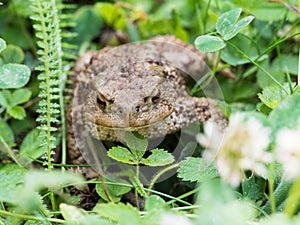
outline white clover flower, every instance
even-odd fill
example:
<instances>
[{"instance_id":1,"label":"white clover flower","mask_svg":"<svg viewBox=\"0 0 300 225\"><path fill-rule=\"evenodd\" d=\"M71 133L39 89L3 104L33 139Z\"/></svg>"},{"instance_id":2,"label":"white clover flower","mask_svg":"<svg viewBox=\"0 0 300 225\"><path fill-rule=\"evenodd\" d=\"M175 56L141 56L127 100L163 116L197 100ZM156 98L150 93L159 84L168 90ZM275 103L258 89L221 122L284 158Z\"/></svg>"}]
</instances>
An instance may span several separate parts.
<instances>
[{"instance_id":1,"label":"white clover flower","mask_svg":"<svg viewBox=\"0 0 300 225\"><path fill-rule=\"evenodd\" d=\"M160 225L193 225L193 224L190 220L183 216L167 212L163 214L161 218Z\"/></svg>"},{"instance_id":2,"label":"white clover flower","mask_svg":"<svg viewBox=\"0 0 300 225\"><path fill-rule=\"evenodd\" d=\"M244 170L251 170L258 175L265 177L267 176L267 170L265 164L272 162L272 154L266 151L269 145L270 141L269 137L271 132L270 128L264 127L258 119L252 118L245 120L243 113L236 113L231 116L229 120L229 124L223 132L217 125L212 122L207 123L204 127L205 133L197 136L198 142L203 145L206 149L203 154L203 158L209 160L216 160L216 166L221 176L228 182L234 186L237 186L244 177Z\"/></svg>"},{"instance_id":3,"label":"white clover flower","mask_svg":"<svg viewBox=\"0 0 300 225\"><path fill-rule=\"evenodd\" d=\"M277 160L282 164L285 174L288 179L294 179L300 176L300 124L299 122L298 128L294 129L282 128L277 134L275 151Z\"/></svg>"}]
</instances>

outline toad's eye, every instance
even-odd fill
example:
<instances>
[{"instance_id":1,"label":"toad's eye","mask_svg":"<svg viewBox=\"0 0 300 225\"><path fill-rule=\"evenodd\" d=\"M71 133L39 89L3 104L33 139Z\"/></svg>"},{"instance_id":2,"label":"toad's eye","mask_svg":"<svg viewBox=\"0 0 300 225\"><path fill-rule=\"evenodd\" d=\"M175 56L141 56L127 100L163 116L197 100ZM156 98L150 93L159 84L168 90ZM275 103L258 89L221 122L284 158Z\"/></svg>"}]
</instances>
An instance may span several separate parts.
<instances>
[{"instance_id":1,"label":"toad's eye","mask_svg":"<svg viewBox=\"0 0 300 225\"><path fill-rule=\"evenodd\" d=\"M160 100L160 98L161 94L159 90L155 95L146 97L144 98L144 102L148 102L150 103L157 104Z\"/></svg>"},{"instance_id":2,"label":"toad's eye","mask_svg":"<svg viewBox=\"0 0 300 225\"><path fill-rule=\"evenodd\" d=\"M156 103L155 104L159 102L160 98L160 94L161 95L159 91L154 97L153 95L151 99L152 103Z\"/></svg>"},{"instance_id":3,"label":"toad's eye","mask_svg":"<svg viewBox=\"0 0 300 225\"><path fill-rule=\"evenodd\" d=\"M96 100L96 101L98 105L101 109L105 109L109 108L110 105L114 103L114 99L109 99L103 95L102 94L98 94Z\"/></svg>"},{"instance_id":4,"label":"toad's eye","mask_svg":"<svg viewBox=\"0 0 300 225\"><path fill-rule=\"evenodd\" d=\"M100 108L105 109L107 105L107 103L101 96L97 96L97 100L96 98L97 103Z\"/></svg>"}]
</instances>

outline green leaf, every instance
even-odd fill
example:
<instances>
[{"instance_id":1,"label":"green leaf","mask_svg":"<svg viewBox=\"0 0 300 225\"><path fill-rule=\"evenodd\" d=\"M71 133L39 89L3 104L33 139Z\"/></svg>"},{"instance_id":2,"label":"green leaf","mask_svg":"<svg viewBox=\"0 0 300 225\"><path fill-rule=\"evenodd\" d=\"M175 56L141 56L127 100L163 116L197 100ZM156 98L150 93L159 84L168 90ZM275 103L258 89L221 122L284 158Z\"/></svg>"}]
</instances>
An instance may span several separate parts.
<instances>
[{"instance_id":1,"label":"green leaf","mask_svg":"<svg viewBox=\"0 0 300 225\"><path fill-rule=\"evenodd\" d=\"M6 47L6 43L1 37L0 39L0 52L2 52Z\"/></svg>"},{"instance_id":2,"label":"green leaf","mask_svg":"<svg viewBox=\"0 0 300 225\"><path fill-rule=\"evenodd\" d=\"M131 151L134 156L139 160L142 158L146 150L147 150L148 142L144 137L139 134L135 132L126 132L125 136L125 140L128 147Z\"/></svg>"},{"instance_id":3,"label":"green leaf","mask_svg":"<svg viewBox=\"0 0 300 225\"><path fill-rule=\"evenodd\" d=\"M21 183L22 184L23 183L25 172L25 170L20 168L21 167L11 167L8 169L4 167L3 166L0 170L0 181L1 179L0 186L0 201L2 201L8 203L16 204L19 200L19 194L22 189Z\"/></svg>"},{"instance_id":4,"label":"green leaf","mask_svg":"<svg viewBox=\"0 0 300 225\"><path fill-rule=\"evenodd\" d=\"M46 151L46 150L45 146L42 146L42 141L39 136L39 130L37 129L33 129L32 131L27 134L20 147L20 155L24 156L31 161L38 158L43 155Z\"/></svg>"},{"instance_id":5,"label":"green leaf","mask_svg":"<svg viewBox=\"0 0 300 225\"><path fill-rule=\"evenodd\" d=\"M84 183L84 181L83 177L78 174L73 173L66 171L62 172L57 170L55 171L45 171L42 170L38 171L31 171L26 174L26 176L24 180L25 184L23 189L22 190L23 197L26 198L26 194L27 195L38 192L43 189L48 188L54 189L61 188L66 185L72 185L76 184L76 186L79 186Z\"/></svg>"},{"instance_id":6,"label":"green leaf","mask_svg":"<svg viewBox=\"0 0 300 225\"><path fill-rule=\"evenodd\" d=\"M255 181L255 177L252 175L251 177L245 180L242 184L243 197L254 201L257 200L259 200L262 196L262 194L257 183Z\"/></svg>"},{"instance_id":7,"label":"green leaf","mask_svg":"<svg viewBox=\"0 0 300 225\"><path fill-rule=\"evenodd\" d=\"M273 69L273 65L274 64L270 65L268 60L267 60L260 65L266 70L270 72L275 79L281 83L284 83L286 80L285 71L283 74L282 70L280 71ZM262 88L266 88L264 87L270 86L274 84L274 81L266 75L263 71L259 70L256 75L258 84Z\"/></svg>"},{"instance_id":8,"label":"green leaf","mask_svg":"<svg viewBox=\"0 0 300 225\"><path fill-rule=\"evenodd\" d=\"M107 218L115 222L119 225L140 225L140 219L139 212L137 209L130 205L126 205L122 203L117 204L109 203L107 204L98 204L94 207L94 211L100 215L105 218Z\"/></svg>"},{"instance_id":9,"label":"green leaf","mask_svg":"<svg viewBox=\"0 0 300 225\"><path fill-rule=\"evenodd\" d=\"M162 215L163 214L167 211L165 210L153 210L147 213L141 218L141 223L139 224L144 225L162 225L161 221Z\"/></svg>"},{"instance_id":10,"label":"green leaf","mask_svg":"<svg viewBox=\"0 0 300 225\"><path fill-rule=\"evenodd\" d=\"M95 9L90 6L83 6L78 9L75 13L73 18L71 19L74 21L76 25L74 29L78 35L79 36L76 36L75 40L81 42L79 43L87 42L91 41L99 32L103 26L104 25L103 20L95 11ZM89 22L93 20L93 23Z\"/></svg>"},{"instance_id":11,"label":"green leaf","mask_svg":"<svg viewBox=\"0 0 300 225\"><path fill-rule=\"evenodd\" d=\"M270 121L273 126L274 130L277 131L282 128L286 127L292 129L297 127L300 119L300 93L295 93L284 100L270 113L269 117Z\"/></svg>"},{"instance_id":12,"label":"green leaf","mask_svg":"<svg viewBox=\"0 0 300 225\"><path fill-rule=\"evenodd\" d=\"M218 37L209 35L204 35L197 37L197 38L194 43L197 49L202 52L214 52L224 48L226 45L224 41Z\"/></svg>"},{"instance_id":13,"label":"green leaf","mask_svg":"<svg viewBox=\"0 0 300 225\"><path fill-rule=\"evenodd\" d=\"M237 23L234 26L231 31L225 34L224 36L224 40L228 40L232 38L238 34L241 30L249 24L251 23L254 18L253 16L248 16L242 19Z\"/></svg>"},{"instance_id":14,"label":"green leaf","mask_svg":"<svg viewBox=\"0 0 300 225\"><path fill-rule=\"evenodd\" d=\"M119 202L124 194L128 193L131 189L131 187L122 185L123 184L129 184L126 180L122 179L116 175L112 174L107 174L109 175L105 175L104 179L106 187L111 197L114 202ZM96 186L96 190L100 197L106 201L109 201L100 183L97 183Z\"/></svg>"},{"instance_id":15,"label":"green leaf","mask_svg":"<svg viewBox=\"0 0 300 225\"><path fill-rule=\"evenodd\" d=\"M100 13L101 17L106 21L106 23L112 26L117 29L125 29L126 27L126 16L124 10L120 7L117 6L117 5L109 3L96 3L94 7L96 11Z\"/></svg>"},{"instance_id":16,"label":"green leaf","mask_svg":"<svg viewBox=\"0 0 300 225\"><path fill-rule=\"evenodd\" d=\"M92 225L90 224L112 225L112 223L108 220L102 218L101 219L99 215L89 214L88 212L74 206L65 204L66 203L62 203L59 207L60 207L60 211L62 214L62 215L66 221L66 224L73 225Z\"/></svg>"},{"instance_id":17,"label":"green leaf","mask_svg":"<svg viewBox=\"0 0 300 225\"><path fill-rule=\"evenodd\" d=\"M17 46L13 45L9 45L1 52L1 56L5 64L6 63L21 63L24 59L24 54L21 48Z\"/></svg>"},{"instance_id":18,"label":"green leaf","mask_svg":"<svg viewBox=\"0 0 300 225\"><path fill-rule=\"evenodd\" d=\"M235 36L255 18L252 16L248 16L244 18L239 21L238 20L242 11L242 9L241 8L237 8L224 13L220 16L216 24L216 28L218 33L223 36L224 40L228 40L234 37Z\"/></svg>"},{"instance_id":19,"label":"green leaf","mask_svg":"<svg viewBox=\"0 0 300 225\"><path fill-rule=\"evenodd\" d=\"M258 20L266 21L270 23L276 21L278 21L289 18L297 17L297 14L291 12L287 14L287 9L286 5L281 3L282 2L275 3L277 2L270 2L263 0L259 0L261 1L253 1L253 5L251 6L247 6L251 14L255 16Z\"/></svg>"},{"instance_id":20,"label":"green leaf","mask_svg":"<svg viewBox=\"0 0 300 225\"><path fill-rule=\"evenodd\" d=\"M160 210L158 211L165 209L167 205L165 201L159 196L157 195L152 195L146 199L145 205L145 209L149 212L153 210Z\"/></svg>"},{"instance_id":21,"label":"green leaf","mask_svg":"<svg viewBox=\"0 0 300 225\"><path fill-rule=\"evenodd\" d=\"M1 118L0 119L0 135L6 143L9 146L13 146L14 144L14 135L12 130L8 124Z\"/></svg>"},{"instance_id":22,"label":"green leaf","mask_svg":"<svg viewBox=\"0 0 300 225\"><path fill-rule=\"evenodd\" d=\"M107 153L109 157L123 163L132 164L134 165L138 163L138 161L134 156L127 148L119 146L115 147L112 147Z\"/></svg>"},{"instance_id":23,"label":"green leaf","mask_svg":"<svg viewBox=\"0 0 300 225\"><path fill-rule=\"evenodd\" d=\"M220 35L224 36L232 32L232 30L238 19L239 18L242 11L242 9L241 8L237 8L226 12L221 15L220 16L217 21L216 26L217 31Z\"/></svg>"},{"instance_id":24,"label":"green leaf","mask_svg":"<svg viewBox=\"0 0 300 225\"><path fill-rule=\"evenodd\" d=\"M201 224L214 225L218 224L227 225L235 225L248 224L244 221L252 221L255 216L256 211L253 206L248 203L244 201L238 201L234 194L233 190L229 186L217 179L212 180L201 183L200 190L198 194L197 204L205 206L198 209L195 213L199 219L195 221L195 225L203 225Z\"/></svg>"},{"instance_id":25,"label":"green leaf","mask_svg":"<svg viewBox=\"0 0 300 225\"><path fill-rule=\"evenodd\" d=\"M188 157L187 159L182 161L178 170L178 174L177 176L185 181L189 181L193 182L195 181L199 182L206 181L210 179L212 179L218 176L217 170L216 169L212 163L206 161L201 158Z\"/></svg>"},{"instance_id":26,"label":"green leaf","mask_svg":"<svg viewBox=\"0 0 300 225\"><path fill-rule=\"evenodd\" d=\"M4 107L5 108L9 108L11 105L11 100L12 96L10 91L8 90L2 90L4 91L0 91L0 105Z\"/></svg>"},{"instance_id":27,"label":"green leaf","mask_svg":"<svg viewBox=\"0 0 300 225\"><path fill-rule=\"evenodd\" d=\"M12 105L16 105L21 104L26 102L30 99L32 92L29 90L24 88L22 89L18 89L13 92L11 100Z\"/></svg>"},{"instance_id":28,"label":"green leaf","mask_svg":"<svg viewBox=\"0 0 300 225\"><path fill-rule=\"evenodd\" d=\"M271 69L272 71L281 72L284 74L288 73L293 75L297 75L298 73L298 57L297 55L287 54L280 54L279 56L272 61Z\"/></svg>"},{"instance_id":29,"label":"green leaf","mask_svg":"<svg viewBox=\"0 0 300 225\"><path fill-rule=\"evenodd\" d=\"M283 100L288 96L287 92L290 93L290 91L289 84L285 83L284 85L285 91L280 87L277 85L272 85L267 87L263 89L262 93L258 93L258 96L261 101L270 108L273 109Z\"/></svg>"},{"instance_id":30,"label":"green leaf","mask_svg":"<svg viewBox=\"0 0 300 225\"><path fill-rule=\"evenodd\" d=\"M14 107L7 108L7 113L12 116L12 117L16 119L21 120L25 118L26 114L25 110L20 106L12 106Z\"/></svg>"},{"instance_id":31,"label":"green leaf","mask_svg":"<svg viewBox=\"0 0 300 225\"><path fill-rule=\"evenodd\" d=\"M175 161L174 156L170 153L162 149L153 149L152 151L151 149L151 154L148 158L144 159L145 158L141 159L140 163L145 164L143 165L154 166L162 166L170 164Z\"/></svg>"},{"instance_id":32,"label":"green leaf","mask_svg":"<svg viewBox=\"0 0 300 225\"><path fill-rule=\"evenodd\" d=\"M0 67L0 88L18 88L22 87L27 84L28 80L29 82L30 74L30 70L27 66L18 64L5 64L1 66Z\"/></svg>"}]
</instances>

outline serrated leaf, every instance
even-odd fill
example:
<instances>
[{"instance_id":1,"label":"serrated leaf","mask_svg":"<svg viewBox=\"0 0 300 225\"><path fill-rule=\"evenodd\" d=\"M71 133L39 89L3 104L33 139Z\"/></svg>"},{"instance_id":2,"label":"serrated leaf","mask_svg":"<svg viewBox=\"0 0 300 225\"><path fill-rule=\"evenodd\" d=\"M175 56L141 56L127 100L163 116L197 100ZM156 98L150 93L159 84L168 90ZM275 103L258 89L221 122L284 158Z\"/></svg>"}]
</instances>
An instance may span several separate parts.
<instances>
[{"instance_id":1,"label":"serrated leaf","mask_svg":"<svg viewBox=\"0 0 300 225\"><path fill-rule=\"evenodd\" d=\"M1 37L0 39L0 52L2 52L6 47L6 43Z\"/></svg>"},{"instance_id":2,"label":"serrated leaf","mask_svg":"<svg viewBox=\"0 0 300 225\"><path fill-rule=\"evenodd\" d=\"M43 154L46 152L46 148L42 146L42 141L39 134L39 130L37 129L33 129L32 131L27 134L20 147L20 155L24 156L31 161L38 158Z\"/></svg>"},{"instance_id":3,"label":"serrated leaf","mask_svg":"<svg viewBox=\"0 0 300 225\"><path fill-rule=\"evenodd\" d=\"M185 181L189 181L193 182L195 181L200 182L212 179L218 176L217 170L216 169L213 164L204 160L201 158L190 157L185 160L182 161L178 170L178 174L177 176Z\"/></svg>"},{"instance_id":4,"label":"serrated leaf","mask_svg":"<svg viewBox=\"0 0 300 225\"><path fill-rule=\"evenodd\" d=\"M122 179L116 175L112 174L107 174L109 175L105 175L104 180L106 184L105 185L110 195L110 196L114 202L119 202L124 194L125 194L131 190L131 187L122 185L118 185L118 183L121 184L129 184L126 180ZM100 197L106 201L109 201L100 183L97 183L96 186L96 190Z\"/></svg>"},{"instance_id":5,"label":"serrated leaf","mask_svg":"<svg viewBox=\"0 0 300 225\"><path fill-rule=\"evenodd\" d=\"M119 146L115 147L113 147L107 152L108 156L118 161L123 163L132 164L134 165L138 163L138 161L134 156L127 148Z\"/></svg>"},{"instance_id":6,"label":"serrated leaf","mask_svg":"<svg viewBox=\"0 0 300 225\"><path fill-rule=\"evenodd\" d=\"M145 209L149 212L153 210L164 210L162 209L166 208L167 204L166 203L160 196L156 195L152 195L146 199L145 204Z\"/></svg>"},{"instance_id":7,"label":"serrated leaf","mask_svg":"<svg viewBox=\"0 0 300 225\"><path fill-rule=\"evenodd\" d=\"M107 218L115 222L119 225L140 225L140 219L139 212L137 209L130 205L126 205L122 203L117 204L109 203L107 204L98 204L94 207L94 211L100 215L105 218Z\"/></svg>"},{"instance_id":8,"label":"serrated leaf","mask_svg":"<svg viewBox=\"0 0 300 225\"><path fill-rule=\"evenodd\" d=\"M275 85L269 86L263 89L262 93L258 93L258 96L261 101L270 108L273 109L283 100L287 97L290 92L289 84L285 83L284 86L285 91L280 87L277 85Z\"/></svg>"},{"instance_id":9,"label":"serrated leaf","mask_svg":"<svg viewBox=\"0 0 300 225\"><path fill-rule=\"evenodd\" d=\"M143 165L154 166L162 166L167 165L175 161L174 156L170 153L162 149L153 149L152 151L151 149L151 154L148 158L144 159L145 158L141 159L140 163L145 164Z\"/></svg>"},{"instance_id":10,"label":"serrated leaf","mask_svg":"<svg viewBox=\"0 0 300 225\"><path fill-rule=\"evenodd\" d=\"M135 132L126 132L125 135L125 140L128 147L131 151L134 156L139 160L142 158L146 150L147 150L148 142L144 137L139 134Z\"/></svg>"},{"instance_id":11,"label":"serrated leaf","mask_svg":"<svg viewBox=\"0 0 300 225\"><path fill-rule=\"evenodd\" d=\"M233 26L232 30L227 33L223 36L224 40L228 40L232 38L238 34L241 30L249 24L251 23L254 18L253 16L248 16L244 18L239 21Z\"/></svg>"},{"instance_id":12,"label":"serrated leaf","mask_svg":"<svg viewBox=\"0 0 300 225\"><path fill-rule=\"evenodd\" d=\"M7 113L11 115L12 117L16 119L21 120L24 118L25 118L26 114L25 110L20 106L12 106L14 107L7 108Z\"/></svg>"},{"instance_id":13,"label":"serrated leaf","mask_svg":"<svg viewBox=\"0 0 300 225\"><path fill-rule=\"evenodd\" d=\"M224 48L226 45L226 44L223 40L218 37L209 35L204 35L197 37L197 38L194 43L196 48L200 51L203 52L214 52Z\"/></svg>"},{"instance_id":14,"label":"serrated leaf","mask_svg":"<svg viewBox=\"0 0 300 225\"><path fill-rule=\"evenodd\" d=\"M18 89L14 91L12 95L11 102L14 106L15 105L21 104L26 102L30 99L32 92L29 90L24 88L22 89Z\"/></svg>"},{"instance_id":15,"label":"serrated leaf","mask_svg":"<svg viewBox=\"0 0 300 225\"><path fill-rule=\"evenodd\" d=\"M24 54L21 48L17 46L12 45L9 45L1 52L1 56L5 64L6 63L21 63L24 59Z\"/></svg>"},{"instance_id":16,"label":"serrated leaf","mask_svg":"<svg viewBox=\"0 0 300 225\"><path fill-rule=\"evenodd\" d=\"M242 9L241 8L237 8L226 12L221 15L220 16L217 21L216 26L217 31L220 35L224 36L232 31L233 28L238 19L239 18L242 11Z\"/></svg>"},{"instance_id":17,"label":"serrated leaf","mask_svg":"<svg viewBox=\"0 0 300 225\"><path fill-rule=\"evenodd\" d=\"M22 87L28 83L30 76L30 70L27 66L23 65L17 64L8 63L10 64L5 64L1 66L0 67L0 88L6 89L7 88L18 88Z\"/></svg>"},{"instance_id":18,"label":"serrated leaf","mask_svg":"<svg viewBox=\"0 0 300 225\"><path fill-rule=\"evenodd\" d=\"M270 114L269 117L271 123L275 131L275 132L282 128L286 127L291 129L295 128L298 124L300 120L300 93L295 93L284 100L275 108L273 110Z\"/></svg>"}]
</instances>

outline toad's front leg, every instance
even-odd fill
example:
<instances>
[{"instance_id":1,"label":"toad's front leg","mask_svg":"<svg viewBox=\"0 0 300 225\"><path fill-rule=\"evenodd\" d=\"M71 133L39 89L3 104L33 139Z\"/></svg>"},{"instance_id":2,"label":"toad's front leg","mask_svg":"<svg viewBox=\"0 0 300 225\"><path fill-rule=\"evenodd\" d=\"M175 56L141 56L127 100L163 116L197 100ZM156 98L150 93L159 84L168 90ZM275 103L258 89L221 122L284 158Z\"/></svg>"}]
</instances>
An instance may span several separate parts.
<instances>
[{"instance_id":1,"label":"toad's front leg","mask_svg":"<svg viewBox=\"0 0 300 225\"><path fill-rule=\"evenodd\" d=\"M195 97L182 97L177 99L175 108L173 112L166 120L168 124L170 133L177 131L187 126L192 123L197 122L205 123L206 121L211 120L221 126L219 127L225 128L227 125L227 120L225 115L220 108L215 100L208 98L203 97L199 98Z\"/></svg>"}]
</instances>

